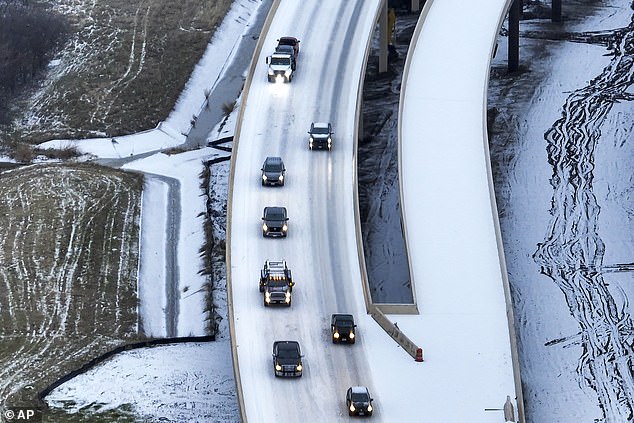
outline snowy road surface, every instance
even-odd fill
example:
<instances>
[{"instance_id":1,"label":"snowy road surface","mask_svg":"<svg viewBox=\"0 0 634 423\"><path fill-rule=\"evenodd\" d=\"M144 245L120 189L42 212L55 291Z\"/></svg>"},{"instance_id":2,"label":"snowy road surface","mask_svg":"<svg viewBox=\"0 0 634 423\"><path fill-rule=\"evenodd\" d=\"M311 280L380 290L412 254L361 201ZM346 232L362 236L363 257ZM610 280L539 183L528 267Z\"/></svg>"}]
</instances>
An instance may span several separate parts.
<instances>
[{"instance_id":1,"label":"snowy road surface","mask_svg":"<svg viewBox=\"0 0 634 423\"><path fill-rule=\"evenodd\" d=\"M373 30L379 1L327 1L314 2L283 1L266 37L246 103L237 150L230 217L231 274L237 353L248 422L297 422L306 419L331 422L349 420L343 398L349 385L368 385L377 402L375 421L391 421L402 412L390 415L381 400L380 388L373 383L368 357L375 350L367 341L369 333L380 329L365 315L354 225L353 202L353 140L357 91L363 68L364 48ZM286 259L296 281L291 308L264 308L258 288L259 271L266 259ZM297 36L301 41L297 73L291 84L271 84L267 82L265 56L273 52L278 36ZM290 380L276 379L273 374L271 350L275 340L298 340L303 350L305 370L302 379ZM355 346L333 345L329 338L329 317L333 312L350 312L359 319L359 340ZM287 206L290 218L288 239L262 239L260 218L264 206ZM259 168L267 155L280 155L286 163L287 181L283 188L261 188ZM307 132L312 121L331 121L335 130L333 151L309 151ZM390 343L399 359L411 361L387 336L377 342ZM395 403L388 408L401 408Z\"/></svg>"}]
</instances>

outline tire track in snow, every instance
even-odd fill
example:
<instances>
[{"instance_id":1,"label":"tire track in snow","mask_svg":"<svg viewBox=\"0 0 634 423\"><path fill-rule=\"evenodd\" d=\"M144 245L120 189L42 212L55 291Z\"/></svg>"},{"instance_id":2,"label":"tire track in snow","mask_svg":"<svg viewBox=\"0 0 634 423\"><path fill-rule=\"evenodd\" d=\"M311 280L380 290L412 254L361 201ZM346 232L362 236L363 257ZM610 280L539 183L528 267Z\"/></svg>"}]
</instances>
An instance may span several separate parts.
<instances>
[{"instance_id":1,"label":"tire track in snow","mask_svg":"<svg viewBox=\"0 0 634 423\"><path fill-rule=\"evenodd\" d=\"M137 329L135 285L128 282L130 277L136 277L138 250L134 236L140 210L140 181L136 190L130 188L132 180L138 181L136 177L118 175L113 172L80 166L72 167L38 165L2 174L2 195L0 201L0 220L4 235L0 240L0 284L6 291L0 300L0 393L5 403L34 403L38 390L63 374L78 367L92 357L137 337ZM95 242L103 242L104 249L94 248Z\"/></svg>"},{"instance_id":2,"label":"tire track in snow","mask_svg":"<svg viewBox=\"0 0 634 423\"><path fill-rule=\"evenodd\" d=\"M598 220L601 209L593 192L594 151L601 136L601 127L614 104L620 101L632 101L634 97L626 91L634 84L634 18L629 26L609 33L601 32L594 39L590 32L576 38L607 45L613 56L609 65L587 86L572 93L564 103L562 115L545 134L549 164L553 167L551 182L553 192L550 214L551 219L544 242L539 244L533 257L541 267L541 272L552 279L564 294L570 312L579 325L580 332L564 339L580 346L581 355L577 364L578 384L583 388L590 388L596 393L598 404L603 414L602 422L617 423L634 420L634 374L632 356L634 352L634 326L631 315L627 311L627 297L618 302L609 290L603 267L603 259L606 247L599 234ZM556 340L545 345L552 345L563 340Z\"/></svg>"}]
</instances>

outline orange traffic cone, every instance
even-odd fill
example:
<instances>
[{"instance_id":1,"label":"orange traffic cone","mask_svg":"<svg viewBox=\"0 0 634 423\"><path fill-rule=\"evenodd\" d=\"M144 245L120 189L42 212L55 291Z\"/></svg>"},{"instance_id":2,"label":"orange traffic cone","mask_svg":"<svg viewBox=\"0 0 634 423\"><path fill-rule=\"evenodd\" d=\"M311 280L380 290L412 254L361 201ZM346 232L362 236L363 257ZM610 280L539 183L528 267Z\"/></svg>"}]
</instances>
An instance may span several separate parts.
<instances>
[{"instance_id":1,"label":"orange traffic cone","mask_svg":"<svg viewBox=\"0 0 634 423\"><path fill-rule=\"evenodd\" d=\"M422 348L418 348L416 352L415 362L423 362L423 352Z\"/></svg>"}]
</instances>

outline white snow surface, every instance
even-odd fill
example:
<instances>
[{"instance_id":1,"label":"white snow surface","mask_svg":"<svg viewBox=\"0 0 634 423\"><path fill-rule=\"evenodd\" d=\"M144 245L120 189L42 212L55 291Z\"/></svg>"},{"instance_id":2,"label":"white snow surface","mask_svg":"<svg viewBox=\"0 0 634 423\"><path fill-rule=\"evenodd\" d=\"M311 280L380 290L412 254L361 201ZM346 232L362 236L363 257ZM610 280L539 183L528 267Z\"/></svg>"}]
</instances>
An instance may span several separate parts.
<instances>
[{"instance_id":1,"label":"white snow surface","mask_svg":"<svg viewBox=\"0 0 634 423\"><path fill-rule=\"evenodd\" d=\"M353 155L356 101L363 70L364 48L372 35L380 2L376 0L300 2L283 0L267 33L247 97L243 101L244 112L239 139L234 147L235 162L229 232L230 264L235 336L246 416L249 422L348 421L348 415L344 400L347 388L354 385L367 385L377 401L373 421L411 421L411 407L404 407L407 396L390 403L388 391L404 392L397 383L402 366L414 374L422 368L411 366L413 359L401 350L365 312L355 232ZM286 259L295 280L291 308L265 307L257 287L259 272L266 259ZM290 84L267 83L265 57L274 50L277 37L293 35L301 40L296 76ZM304 356L304 373L300 380L282 380L274 377L271 357L272 345L275 340L299 340ZM333 345L329 336L330 313L347 312L354 314L360 329L355 346ZM287 239L263 239L260 219L264 206L286 206L289 214L289 234ZM287 177L283 188L261 187L259 169L268 155L282 157L287 167ZM309 151L308 144L309 123L318 121L333 122L333 151ZM389 383L382 385L373 378L379 368L392 373Z\"/></svg>"},{"instance_id":2,"label":"white snow surface","mask_svg":"<svg viewBox=\"0 0 634 423\"><path fill-rule=\"evenodd\" d=\"M289 85L275 87L265 83L265 69L259 60L257 89L263 93L249 97L254 114L261 113L266 122L252 123L246 115L239 153L250 160L237 175L247 181L236 189L246 194L237 237L248 245L232 262L241 367L251 421L273 421L265 394L272 393L276 399L306 397L315 401L300 403L304 414L294 421L311 420L314 412L329 416L321 421L344 420L342 397L347 385L368 385L376 401L377 414L372 421L461 422L503 422L501 409L506 395L513 395L508 339L488 184L483 172L485 164L483 108L485 104L489 57L504 1L461 2L457 0L427 0L430 13L409 74L403 130L404 144L412 150L404 155L403 174L404 208L409 233L421 234L415 239L409 238L420 316L388 316L425 351L425 363L416 363L366 317L356 260L356 244L351 232L351 104L332 106L333 65L339 59L344 67L355 49L338 50L340 34L329 40L334 26L345 27L354 3L372 9L376 1L342 3L328 0L313 4L286 1L263 53L270 52L278 35L297 35L302 41L297 78ZM103 403L109 408L128 403L141 414L181 421L238 421L238 417L206 412L235 399L211 394L210 389L228 393L233 385L228 342L151 348L125 353L62 385L46 399L54 406L72 398L80 408ZM599 69L596 46L577 46L573 53L555 63L553 81L576 80L554 88L546 83L528 124L548 128L568 90L572 90ZM133 136L117 145L109 138L76 142L81 151L101 157L126 157L182 143L178 136L200 104L192 96L191 108L169 116L176 121L165 126L169 135L158 131ZM206 149L171 158L160 154L127 166L179 178L184 206L202 207L196 163L212 154ZM297 281L292 310L263 310L257 288L257 273L265 258L287 258ZM270 345L275 338L297 338L302 344L307 372L300 381L277 381L271 374ZM150 178L144 194L142 244L163 242L166 212L160 205L166 195L166 184ZM258 224L262 207L274 201L289 206L292 233L287 240L260 240ZM355 314L359 328L359 343L351 348L329 345L327 329L329 312L348 311ZM261 191L257 180L260 163L268 154L282 154L289 170L287 188ZM305 152L307 126L314 120L329 120L335 125L334 152ZM142 293L151 306L141 310L153 334L165 331L164 317L157 304L165 302L164 290ZM179 324L179 331L197 333L204 327L199 297L189 300L182 318L194 321ZM183 217L180 236L199 237L186 230L200 231L194 210ZM154 272L141 273L141 280L164 278L163 250L157 249ZM543 193L513 207L546 210L549 194ZM200 246L180 241L179 250L195 268ZM527 229L533 236L521 251L530 253L546 226L546 220ZM325 202L341 213L331 222L318 209ZM574 400L557 412L579 422ZM558 292L553 288L541 297L546 303L539 309L547 313ZM356 97L350 84L336 85L351 102ZM548 168L535 178L535 186L547 185ZM546 401L560 380L555 372L545 395ZM544 156L543 145L535 145L525 155ZM345 231L344 241L334 243L334 232ZM315 32L315 20L322 16L326 24ZM311 231L311 224L324 229L330 222L334 229ZM330 67L323 79L318 62ZM295 416L296 410L285 408L279 412ZM222 136L230 135L232 124L226 125ZM617 9L611 21L623 21ZM532 138L539 139L544 135L536 128ZM530 156L518 166L532 166ZM76 141L55 141L54 147ZM434 85L420 82L433 76ZM181 279L195 272L190 269L181 274ZM405 139L415 133L415 145ZM196 168L189 171L177 168L182 165ZM569 69L590 69L585 74ZM309 195L308 205L299 195ZM272 96L275 108L266 104ZM369 26L357 31L361 37Z\"/></svg>"},{"instance_id":3,"label":"white snow surface","mask_svg":"<svg viewBox=\"0 0 634 423\"><path fill-rule=\"evenodd\" d=\"M101 412L127 405L131 405L136 415L147 421L197 422L235 423L240 420L236 413L233 372L230 362L226 357L231 354L228 340L208 343L177 344L123 352L88 372L72 379L51 392L46 399L50 407L64 407L72 413L80 410Z\"/></svg>"},{"instance_id":4,"label":"white snow surface","mask_svg":"<svg viewBox=\"0 0 634 423\"><path fill-rule=\"evenodd\" d=\"M176 241L177 319L175 336L195 336L208 335L207 324L205 277L198 273L202 268L200 249L204 242L203 217L206 211L200 176L204 160L228 154L208 147L173 155L158 152L135 161L136 156L182 144L185 138L176 133L189 123L192 109L196 112L202 107L204 99L199 94L220 76L226 59L230 60L235 47L262 1L236 0L210 44L204 57L196 69L167 124L161 123L160 128L115 139L63 140L51 141L42 145L54 148L76 146L82 153L103 159L129 157L133 160L124 165L124 169L143 172L147 175L143 196L141 224L141 260L139 278L139 312L145 334L154 337L167 336L166 312L167 252L171 242L167 237L170 184L178 188L180 211L172 209L180 229ZM122 353L55 389L46 399L51 407L75 405L69 410L89 409L98 412L128 404L140 415L153 419L167 419L171 421L194 421L237 422L235 392L229 340L221 335L218 342L149 348ZM223 125L218 124L210 135L210 139L233 136L237 107ZM226 320L225 304L219 303L218 313ZM222 56L223 61L212 60Z\"/></svg>"},{"instance_id":5,"label":"white snow surface","mask_svg":"<svg viewBox=\"0 0 634 423\"><path fill-rule=\"evenodd\" d=\"M400 170L403 211L412 277L420 316L390 316L406 334L424 349L425 363L418 365L405 363L389 369L373 366L375 383L393 385L381 397L381 402L417 404L417 422L503 422L502 408L508 395L514 402L515 392L508 319L503 284L504 269L501 265L495 227L497 212L493 207L487 165L486 100L490 61L507 0L486 0L475 2L456 0L427 0L427 13L415 49L409 51L410 69L402 97Z\"/></svg>"},{"instance_id":6,"label":"white snow surface","mask_svg":"<svg viewBox=\"0 0 634 423\"><path fill-rule=\"evenodd\" d=\"M211 90L222 76L227 64L232 60L236 47L247 30L251 19L255 17L256 11L261 4L261 0L235 0L228 13L212 38L201 60L197 65L170 115L154 129L134 134L116 137L108 137L79 140L58 139L41 143L38 147L55 149L75 147L83 154L91 155L101 158L123 158L145 153L159 151L183 144L190 128L192 117L198 115L205 102L205 92Z\"/></svg>"}]
</instances>

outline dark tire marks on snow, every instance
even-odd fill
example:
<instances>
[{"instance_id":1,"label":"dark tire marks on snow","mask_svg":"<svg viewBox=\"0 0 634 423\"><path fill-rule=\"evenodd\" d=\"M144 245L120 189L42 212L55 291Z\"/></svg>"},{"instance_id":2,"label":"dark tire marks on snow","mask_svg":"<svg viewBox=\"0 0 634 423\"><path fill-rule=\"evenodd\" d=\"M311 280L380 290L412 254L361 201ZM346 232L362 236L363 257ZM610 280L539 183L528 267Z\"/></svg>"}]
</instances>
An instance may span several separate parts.
<instances>
[{"instance_id":1,"label":"dark tire marks on snow","mask_svg":"<svg viewBox=\"0 0 634 423\"><path fill-rule=\"evenodd\" d=\"M541 267L541 272L552 279L563 293L571 314L579 325L580 333L546 343L547 346L562 342L579 344L582 352L577 365L578 380L581 387L588 387L595 391L604 422L620 423L634 420L634 377L632 356L634 352L634 329L631 315L627 311L627 298L617 302L609 290L604 275L614 271L614 266L604 266L603 259L606 247L599 234L598 220L601 209L593 190L594 153L601 136L601 127L615 102L633 100L632 95L628 93L634 82L634 19L628 27L608 32L579 34L569 38L578 41L599 43L607 47L612 57L610 64L586 86L572 93L564 103L562 115L545 134L548 158L553 173L550 181L553 191L550 213L551 218L544 242L540 243L533 257Z\"/></svg>"}]
</instances>

